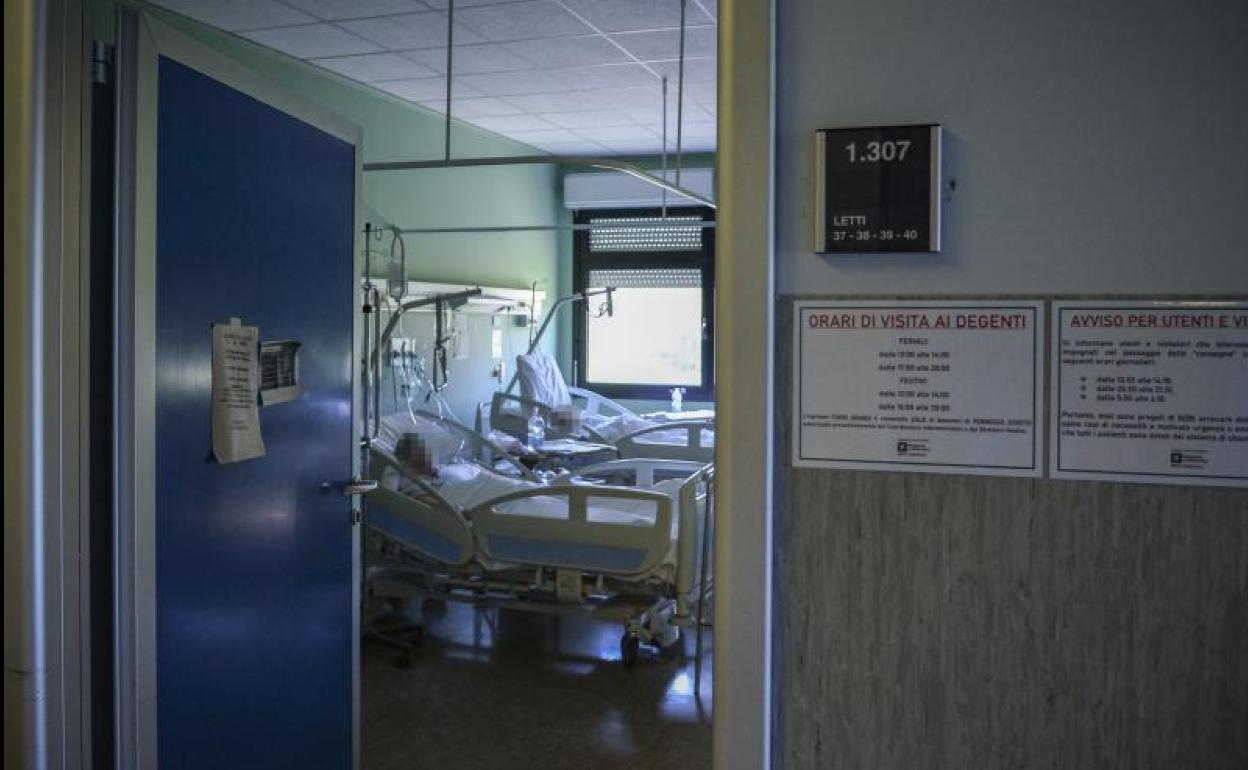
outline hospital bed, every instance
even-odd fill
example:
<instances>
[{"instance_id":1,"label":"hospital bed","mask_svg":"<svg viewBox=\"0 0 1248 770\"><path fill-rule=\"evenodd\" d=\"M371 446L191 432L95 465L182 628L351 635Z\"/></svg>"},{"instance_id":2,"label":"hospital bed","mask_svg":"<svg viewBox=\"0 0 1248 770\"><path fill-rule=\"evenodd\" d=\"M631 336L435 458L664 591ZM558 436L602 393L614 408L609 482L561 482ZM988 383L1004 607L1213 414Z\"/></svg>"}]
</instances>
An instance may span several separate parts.
<instances>
[{"instance_id":1,"label":"hospital bed","mask_svg":"<svg viewBox=\"0 0 1248 770\"><path fill-rule=\"evenodd\" d=\"M709 572L713 468L699 463L656 459L615 460L592 466L543 485L519 463L499 465L496 447L479 435L453 423L418 413L387 416L372 453L372 473L382 484L368 496L369 592L376 598L430 598L554 613L579 613L624 624L620 656L627 666L635 662L642 643L666 648L678 641L681 627L696 627L698 661L710 587ZM427 455L418 469L397 454L399 443L415 434Z\"/></svg>"},{"instance_id":2,"label":"hospital bed","mask_svg":"<svg viewBox=\"0 0 1248 770\"><path fill-rule=\"evenodd\" d=\"M714 460L714 413L696 413L689 419L664 420L643 417L609 398L585 389L568 386L553 358L544 352L517 356L517 378L521 393L495 392L490 409L490 427L521 439L526 436L529 417L536 412L545 421L548 437L582 437L616 446L622 459L641 458L684 460L708 463Z\"/></svg>"}]
</instances>

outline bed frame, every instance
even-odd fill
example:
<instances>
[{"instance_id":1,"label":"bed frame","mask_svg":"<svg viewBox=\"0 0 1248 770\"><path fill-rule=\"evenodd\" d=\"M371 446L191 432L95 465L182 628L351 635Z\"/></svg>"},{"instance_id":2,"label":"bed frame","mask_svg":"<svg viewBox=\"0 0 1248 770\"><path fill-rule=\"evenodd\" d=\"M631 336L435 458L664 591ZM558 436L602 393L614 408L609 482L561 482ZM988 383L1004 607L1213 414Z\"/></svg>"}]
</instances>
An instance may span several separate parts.
<instances>
[{"instance_id":1,"label":"bed frame","mask_svg":"<svg viewBox=\"0 0 1248 770\"><path fill-rule=\"evenodd\" d=\"M430 480L414 476L384 450L374 449L374 478L393 468L416 487L412 495L383 486L369 495L369 592L372 597L391 599L441 599L485 606L564 614L586 614L598 619L622 622L621 657L627 666L636 661L640 644L657 644L673 634L667 628L697 628L698 680L702 654L702 632L712 586L709 579L710 535L713 519L713 468L696 462L650 459L617 460L587 467L548 486L508 493L465 511L453 506ZM621 499L648 503L655 513L651 525L624 524L590 520L594 500ZM526 499L539 498L564 500L568 517L560 519L514 512ZM662 476L685 479L676 498L648 489ZM673 518L678 521L678 535L674 545L670 535ZM399 659L410 666L410 655ZM668 557L674 548L674 565Z\"/></svg>"},{"instance_id":2,"label":"bed frame","mask_svg":"<svg viewBox=\"0 0 1248 770\"><path fill-rule=\"evenodd\" d=\"M710 463L714 462L714 419L662 422L620 436L614 443L621 459L646 458L680 460ZM684 434L682 442L670 444L652 442L645 439L667 431ZM605 443L611 443L587 425L585 430L595 440Z\"/></svg>"}]
</instances>

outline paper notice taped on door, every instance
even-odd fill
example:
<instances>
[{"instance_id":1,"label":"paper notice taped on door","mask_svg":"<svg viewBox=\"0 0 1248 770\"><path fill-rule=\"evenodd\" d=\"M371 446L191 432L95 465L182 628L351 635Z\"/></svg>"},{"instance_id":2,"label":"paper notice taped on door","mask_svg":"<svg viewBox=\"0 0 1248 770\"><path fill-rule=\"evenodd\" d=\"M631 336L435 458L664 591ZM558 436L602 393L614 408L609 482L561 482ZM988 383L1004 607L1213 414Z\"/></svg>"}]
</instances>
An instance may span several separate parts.
<instances>
[{"instance_id":1,"label":"paper notice taped on door","mask_svg":"<svg viewBox=\"0 0 1248 770\"><path fill-rule=\"evenodd\" d=\"M211 407L213 453L219 463L231 463L264 456L265 450L260 428L257 396L259 385L259 327L241 325L235 319L229 324L217 324L212 327L212 402Z\"/></svg>"}]
</instances>

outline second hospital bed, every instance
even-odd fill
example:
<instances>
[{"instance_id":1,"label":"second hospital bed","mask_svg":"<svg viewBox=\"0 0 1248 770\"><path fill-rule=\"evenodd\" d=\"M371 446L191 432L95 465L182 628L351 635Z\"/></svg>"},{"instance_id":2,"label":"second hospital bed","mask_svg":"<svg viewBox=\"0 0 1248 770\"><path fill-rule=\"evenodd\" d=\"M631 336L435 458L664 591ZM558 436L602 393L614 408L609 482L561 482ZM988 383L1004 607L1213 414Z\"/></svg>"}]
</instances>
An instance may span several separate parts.
<instances>
[{"instance_id":1,"label":"second hospital bed","mask_svg":"<svg viewBox=\"0 0 1248 770\"><path fill-rule=\"evenodd\" d=\"M549 436L560 437L582 434L591 440L615 446L621 458L648 458L686 460L708 463L713 461L715 436L714 415L712 411L645 417L606 397L588 390L568 386L554 359L544 352L516 356L517 378L521 393L496 392L489 407L490 428L521 438L526 435L528 417L535 412L544 419Z\"/></svg>"},{"instance_id":2,"label":"second hospital bed","mask_svg":"<svg viewBox=\"0 0 1248 770\"><path fill-rule=\"evenodd\" d=\"M534 478L523 466L508 460L486 438L455 424L418 413L387 416L373 451L373 473L382 483L369 497L370 585L375 596L416 596L558 613L575 612L624 623L620 655L627 666L636 661L641 643L665 647L678 640L680 626L698 629L697 655L701 654L701 630L710 588L708 575L713 469L697 462L650 459L616 460L582 469L547 486ZM417 445L417 462L399 458Z\"/></svg>"}]
</instances>

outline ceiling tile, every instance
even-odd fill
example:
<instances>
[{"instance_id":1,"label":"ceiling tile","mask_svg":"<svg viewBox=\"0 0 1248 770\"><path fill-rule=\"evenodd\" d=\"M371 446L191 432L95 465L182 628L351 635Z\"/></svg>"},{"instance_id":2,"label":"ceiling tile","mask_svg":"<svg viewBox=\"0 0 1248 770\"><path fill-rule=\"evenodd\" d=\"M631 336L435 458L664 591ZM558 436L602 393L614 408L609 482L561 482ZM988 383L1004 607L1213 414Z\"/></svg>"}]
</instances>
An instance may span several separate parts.
<instances>
[{"instance_id":1,"label":"ceiling tile","mask_svg":"<svg viewBox=\"0 0 1248 770\"><path fill-rule=\"evenodd\" d=\"M577 129L576 133L582 137L594 141L634 141L643 140L657 146L658 140L654 133L640 126L617 126L613 127L589 127Z\"/></svg>"},{"instance_id":2,"label":"ceiling tile","mask_svg":"<svg viewBox=\"0 0 1248 770\"><path fill-rule=\"evenodd\" d=\"M585 95L584 100L594 107L601 109L621 109L628 108L645 109L650 108L654 110L656 115L661 111L661 89L656 81L654 85L625 88L604 89Z\"/></svg>"},{"instance_id":3,"label":"ceiling tile","mask_svg":"<svg viewBox=\"0 0 1248 770\"><path fill-rule=\"evenodd\" d=\"M326 57L374 52L379 50L377 46L328 23L319 23L308 25L276 28L242 33L244 37L297 58Z\"/></svg>"},{"instance_id":4,"label":"ceiling tile","mask_svg":"<svg viewBox=\"0 0 1248 770\"><path fill-rule=\"evenodd\" d=\"M424 78L420 79L393 81L388 81L376 84L376 87L402 99L415 102L425 102L432 101L445 96L445 80L441 78ZM461 97L468 98L482 95L466 86L456 84L454 93Z\"/></svg>"},{"instance_id":5,"label":"ceiling tile","mask_svg":"<svg viewBox=\"0 0 1248 770\"><path fill-rule=\"evenodd\" d=\"M456 12L456 19L491 41L503 41L591 34L595 31L552 0L537 0L533 2L509 3L472 8Z\"/></svg>"},{"instance_id":6,"label":"ceiling tile","mask_svg":"<svg viewBox=\"0 0 1248 770\"><path fill-rule=\"evenodd\" d=\"M501 100L489 97L485 98L452 99L452 113L454 117L468 119L486 117L517 115L524 114L521 110ZM439 112L445 112L445 98L438 100L423 101L421 105Z\"/></svg>"},{"instance_id":7,"label":"ceiling tile","mask_svg":"<svg viewBox=\"0 0 1248 770\"><path fill-rule=\"evenodd\" d=\"M387 52L352 56L314 59L309 62L355 80L367 83L389 80L408 79L436 76L437 72L396 54Z\"/></svg>"},{"instance_id":8,"label":"ceiling tile","mask_svg":"<svg viewBox=\"0 0 1248 770\"><path fill-rule=\"evenodd\" d=\"M478 90L484 94L494 96L508 96L549 92L560 92L569 90L559 75L557 70L534 70L529 72L507 72L456 77L456 80Z\"/></svg>"},{"instance_id":9,"label":"ceiling tile","mask_svg":"<svg viewBox=\"0 0 1248 770\"><path fill-rule=\"evenodd\" d=\"M417 0L282 0L287 4L326 20L360 19L379 16L428 11L428 4Z\"/></svg>"},{"instance_id":10,"label":"ceiling tile","mask_svg":"<svg viewBox=\"0 0 1248 770\"><path fill-rule=\"evenodd\" d=\"M618 110L633 122L649 126L654 126L657 131L662 124L662 112L660 100L656 98L653 104L642 107L622 107ZM682 118L686 123L711 121L714 117L711 112L690 99L686 99L682 112ZM675 125L677 118L677 108L675 94L670 92L667 116L670 130Z\"/></svg>"},{"instance_id":11,"label":"ceiling tile","mask_svg":"<svg viewBox=\"0 0 1248 770\"><path fill-rule=\"evenodd\" d=\"M473 6L492 5L515 2L522 2L527 0L455 0L456 12L460 9ZM420 1L435 9L443 10L447 8L448 4L447 0L422 0Z\"/></svg>"},{"instance_id":12,"label":"ceiling tile","mask_svg":"<svg viewBox=\"0 0 1248 770\"><path fill-rule=\"evenodd\" d=\"M684 72L685 84L696 82L714 81L717 76L716 58L686 58ZM667 75L669 82L669 90L674 93L678 79L679 62L675 60L669 61L653 61L646 63L661 75Z\"/></svg>"},{"instance_id":13,"label":"ceiling tile","mask_svg":"<svg viewBox=\"0 0 1248 770\"><path fill-rule=\"evenodd\" d=\"M717 145L713 136L705 139L693 140L686 143L683 148L683 153L711 153L716 151Z\"/></svg>"},{"instance_id":14,"label":"ceiling tile","mask_svg":"<svg viewBox=\"0 0 1248 770\"><path fill-rule=\"evenodd\" d=\"M601 35L584 36L513 42L504 44L508 50L539 67L551 68L631 62L630 56Z\"/></svg>"},{"instance_id":15,"label":"ceiling tile","mask_svg":"<svg viewBox=\"0 0 1248 770\"><path fill-rule=\"evenodd\" d=\"M507 50L500 45L487 43L454 47L454 71L457 75L480 74L499 72L512 72L531 68L531 64ZM403 52L403 56L421 64L440 74L446 74L446 47Z\"/></svg>"},{"instance_id":16,"label":"ceiling tile","mask_svg":"<svg viewBox=\"0 0 1248 770\"><path fill-rule=\"evenodd\" d=\"M446 46L446 18L441 12L428 12L340 22L342 27L383 47L392 50L403 50ZM455 27L455 45L483 42L482 38L474 32L457 23Z\"/></svg>"},{"instance_id":17,"label":"ceiling tile","mask_svg":"<svg viewBox=\"0 0 1248 770\"><path fill-rule=\"evenodd\" d=\"M619 89L633 87L650 87L656 94L661 93L658 80L642 65L634 63L628 64L606 65L558 70L564 73L570 88L574 90L586 90Z\"/></svg>"},{"instance_id":18,"label":"ceiling tile","mask_svg":"<svg viewBox=\"0 0 1248 770\"><path fill-rule=\"evenodd\" d=\"M682 134L682 150L691 151L697 148L703 148L708 145L714 146L716 139L716 124L712 122L686 125ZM675 138L674 134L669 134L669 150L675 150Z\"/></svg>"},{"instance_id":19,"label":"ceiling tile","mask_svg":"<svg viewBox=\"0 0 1248 770\"><path fill-rule=\"evenodd\" d=\"M584 140L574 142L531 143L539 149L552 155L569 156L595 156L605 154L605 148L598 144Z\"/></svg>"},{"instance_id":20,"label":"ceiling tile","mask_svg":"<svg viewBox=\"0 0 1248 770\"><path fill-rule=\"evenodd\" d=\"M621 33L610 36L613 40L623 46L633 56L643 61L673 60L679 58L679 30L660 30L654 31ZM712 25L687 29L686 35L685 52L686 58L703 57L712 58L716 56L717 36L717 27Z\"/></svg>"},{"instance_id":21,"label":"ceiling tile","mask_svg":"<svg viewBox=\"0 0 1248 770\"><path fill-rule=\"evenodd\" d=\"M506 100L510 103L525 111L535 113L559 113L593 109L597 106L594 102L587 99L584 93L576 92L553 92L540 94L508 96Z\"/></svg>"},{"instance_id":22,"label":"ceiling tile","mask_svg":"<svg viewBox=\"0 0 1248 770\"><path fill-rule=\"evenodd\" d=\"M609 154L616 155L627 155L656 154L660 151L657 146L644 141L634 140L607 140L600 142ZM670 198L669 200L678 201L680 198Z\"/></svg>"},{"instance_id":23,"label":"ceiling tile","mask_svg":"<svg viewBox=\"0 0 1248 770\"><path fill-rule=\"evenodd\" d=\"M506 96L583 91L589 92L602 89L616 89L656 83L654 77L639 64L624 64L558 69L539 69L527 71L463 76L462 81L488 95ZM650 87L657 95L657 86Z\"/></svg>"},{"instance_id":24,"label":"ceiling tile","mask_svg":"<svg viewBox=\"0 0 1248 770\"><path fill-rule=\"evenodd\" d=\"M552 124L563 128L576 129L591 127L629 126L635 123L626 116L617 111L605 110L593 110L589 111L549 114L542 114L542 118Z\"/></svg>"},{"instance_id":25,"label":"ceiling tile","mask_svg":"<svg viewBox=\"0 0 1248 770\"><path fill-rule=\"evenodd\" d=\"M675 0L561 0L565 5L582 16L602 31L609 32L680 28L680 3ZM688 26L705 25L713 19L695 3L687 5L686 20Z\"/></svg>"},{"instance_id":26,"label":"ceiling tile","mask_svg":"<svg viewBox=\"0 0 1248 770\"><path fill-rule=\"evenodd\" d=\"M491 131L508 133L518 131L530 131L545 130L551 128L550 124L535 116L522 114L510 116L484 117L473 119L469 122Z\"/></svg>"},{"instance_id":27,"label":"ceiling tile","mask_svg":"<svg viewBox=\"0 0 1248 770\"><path fill-rule=\"evenodd\" d=\"M509 138L531 144L568 143L584 141L571 131L560 129L544 129L542 130L523 130L509 131L507 134Z\"/></svg>"},{"instance_id":28,"label":"ceiling tile","mask_svg":"<svg viewBox=\"0 0 1248 770\"><path fill-rule=\"evenodd\" d=\"M695 81L684 84L686 96L712 113L717 110L717 86L715 81Z\"/></svg>"},{"instance_id":29,"label":"ceiling tile","mask_svg":"<svg viewBox=\"0 0 1248 770\"><path fill-rule=\"evenodd\" d=\"M272 0L154 0L155 4L217 28L236 32L245 30L315 22L316 18Z\"/></svg>"}]
</instances>

